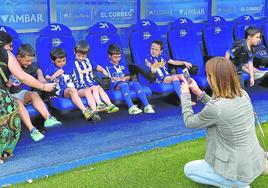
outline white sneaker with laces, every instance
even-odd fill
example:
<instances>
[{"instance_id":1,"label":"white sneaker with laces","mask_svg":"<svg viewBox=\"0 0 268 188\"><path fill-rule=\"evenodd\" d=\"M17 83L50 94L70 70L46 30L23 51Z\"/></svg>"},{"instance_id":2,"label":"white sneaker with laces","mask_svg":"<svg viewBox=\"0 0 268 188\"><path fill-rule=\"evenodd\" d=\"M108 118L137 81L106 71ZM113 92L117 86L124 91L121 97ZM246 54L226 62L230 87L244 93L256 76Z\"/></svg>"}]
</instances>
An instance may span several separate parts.
<instances>
[{"instance_id":1,"label":"white sneaker with laces","mask_svg":"<svg viewBox=\"0 0 268 188\"><path fill-rule=\"evenodd\" d=\"M262 78L266 76L268 76L268 71L257 71L259 72L255 72L254 75L254 80L257 80Z\"/></svg>"},{"instance_id":2,"label":"white sneaker with laces","mask_svg":"<svg viewBox=\"0 0 268 188\"><path fill-rule=\"evenodd\" d=\"M155 111L152 106L153 105L148 104L150 105L145 106L144 108L144 112L147 113L155 113Z\"/></svg>"},{"instance_id":3,"label":"white sneaker with laces","mask_svg":"<svg viewBox=\"0 0 268 188\"><path fill-rule=\"evenodd\" d=\"M129 114L137 114L142 113L142 110L137 107L137 105L133 105L133 106L129 108Z\"/></svg>"}]
</instances>

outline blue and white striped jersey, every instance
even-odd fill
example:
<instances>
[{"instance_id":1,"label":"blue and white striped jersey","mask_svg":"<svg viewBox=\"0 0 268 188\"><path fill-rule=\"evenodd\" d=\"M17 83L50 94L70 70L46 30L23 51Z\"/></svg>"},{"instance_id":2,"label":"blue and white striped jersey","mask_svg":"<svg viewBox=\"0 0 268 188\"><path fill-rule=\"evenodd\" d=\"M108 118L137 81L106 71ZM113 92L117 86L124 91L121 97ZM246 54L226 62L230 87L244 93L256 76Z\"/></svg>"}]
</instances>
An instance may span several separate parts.
<instances>
[{"instance_id":1,"label":"blue and white striped jersey","mask_svg":"<svg viewBox=\"0 0 268 188\"><path fill-rule=\"evenodd\" d=\"M148 56L145 60L145 62L149 62L151 65L158 62L165 62L165 66L164 67L160 67L156 69L156 72L157 78L156 82L161 83L162 83L165 77L170 75L169 71L168 73L167 64L169 63L167 63L169 59L166 58L161 55L157 57L154 57L150 55L151 56Z\"/></svg>"},{"instance_id":2,"label":"blue and white striped jersey","mask_svg":"<svg viewBox=\"0 0 268 188\"><path fill-rule=\"evenodd\" d=\"M110 63L107 67L106 65L106 69L109 75L109 77L123 77L127 75L129 75L129 71L127 67L127 66L120 65L120 61L119 64L115 65L117 64L114 64Z\"/></svg>"},{"instance_id":3,"label":"blue and white striped jersey","mask_svg":"<svg viewBox=\"0 0 268 188\"><path fill-rule=\"evenodd\" d=\"M81 62L80 62L77 60L75 60L74 65L74 74L76 82L75 84L78 89L85 87L89 87L97 84L96 80L94 78L93 70L97 68L97 64L93 62L89 62L91 61L87 58L86 59Z\"/></svg>"}]
</instances>

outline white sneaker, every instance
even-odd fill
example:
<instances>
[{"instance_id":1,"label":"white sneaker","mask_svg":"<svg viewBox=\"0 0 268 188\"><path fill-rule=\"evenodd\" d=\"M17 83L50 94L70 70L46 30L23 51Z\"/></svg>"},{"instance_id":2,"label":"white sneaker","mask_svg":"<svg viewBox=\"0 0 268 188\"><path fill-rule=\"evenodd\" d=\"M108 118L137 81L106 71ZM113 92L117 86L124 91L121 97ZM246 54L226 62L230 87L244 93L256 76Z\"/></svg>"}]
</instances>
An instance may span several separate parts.
<instances>
[{"instance_id":1,"label":"white sneaker","mask_svg":"<svg viewBox=\"0 0 268 188\"><path fill-rule=\"evenodd\" d=\"M148 104L150 105L145 106L144 108L144 112L147 113L155 113L155 111L152 106L153 105Z\"/></svg>"},{"instance_id":2,"label":"white sneaker","mask_svg":"<svg viewBox=\"0 0 268 188\"><path fill-rule=\"evenodd\" d=\"M258 71L260 72L255 72L254 75L254 80L260 79L266 76L268 76L268 71Z\"/></svg>"},{"instance_id":3,"label":"white sneaker","mask_svg":"<svg viewBox=\"0 0 268 188\"><path fill-rule=\"evenodd\" d=\"M129 108L129 114L137 114L142 113L142 110L137 107L137 105L133 105L133 106Z\"/></svg>"}]
</instances>

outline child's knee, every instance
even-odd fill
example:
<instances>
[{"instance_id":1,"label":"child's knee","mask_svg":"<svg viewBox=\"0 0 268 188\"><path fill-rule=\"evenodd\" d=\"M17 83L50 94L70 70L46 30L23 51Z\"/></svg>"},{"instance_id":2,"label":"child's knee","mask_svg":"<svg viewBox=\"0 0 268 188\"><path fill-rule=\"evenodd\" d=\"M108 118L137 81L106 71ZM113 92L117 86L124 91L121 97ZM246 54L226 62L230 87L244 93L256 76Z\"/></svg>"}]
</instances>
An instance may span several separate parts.
<instances>
[{"instance_id":1,"label":"child's knee","mask_svg":"<svg viewBox=\"0 0 268 188\"><path fill-rule=\"evenodd\" d=\"M69 88L69 91L70 95L73 95L77 93L77 90L74 88Z\"/></svg>"},{"instance_id":2,"label":"child's knee","mask_svg":"<svg viewBox=\"0 0 268 188\"><path fill-rule=\"evenodd\" d=\"M30 95L32 99L35 98L35 99L40 98L39 94L35 91L31 91Z\"/></svg>"},{"instance_id":3,"label":"child's knee","mask_svg":"<svg viewBox=\"0 0 268 188\"><path fill-rule=\"evenodd\" d=\"M85 93L92 93L92 90L89 88L87 87L84 89Z\"/></svg>"},{"instance_id":4,"label":"child's knee","mask_svg":"<svg viewBox=\"0 0 268 188\"><path fill-rule=\"evenodd\" d=\"M172 75L172 79L173 81L177 81L178 80L179 81L180 80L179 75L175 74L177 75Z\"/></svg>"},{"instance_id":5,"label":"child's knee","mask_svg":"<svg viewBox=\"0 0 268 188\"><path fill-rule=\"evenodd\" d=\"M24 105L22 101L19 99L15 98L14 100L16 104L17 103L18 106Z\"/></svg>"}]
</instances>

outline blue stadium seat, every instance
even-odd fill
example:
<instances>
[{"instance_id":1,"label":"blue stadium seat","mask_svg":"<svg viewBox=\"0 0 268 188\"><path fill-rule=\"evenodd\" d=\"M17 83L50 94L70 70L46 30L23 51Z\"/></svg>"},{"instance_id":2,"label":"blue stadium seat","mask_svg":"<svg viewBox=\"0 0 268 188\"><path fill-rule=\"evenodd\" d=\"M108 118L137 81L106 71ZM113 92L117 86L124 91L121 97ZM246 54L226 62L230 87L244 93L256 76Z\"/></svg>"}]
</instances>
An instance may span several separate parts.
<instances>
[{"instance_id":1,"label":"blue stadium seat","mask_svg":"<svg viewBox=\"0 0 268 188\"><path fill-rule=\"evenodd\" d=\"M225 56L226 51L232 46L234 41L233 38L233 32L232 27L228 26L224 18L219 16L214 16L207 20L208 21L207 25L204 29L203 34L204 43L207 51L207 55L210 56ZM243 73L244 80L248 80L249 79L249 75L247 73Z\"/></svg>"},{"instance_id":2,"label":"blue stadium seat","mask_svg":"<svg viewBox=\"0 0 268 188\"><path fill-rule=\"evenodd\" d=\"M13 45L13 54L16 55L17 55L18 49L19 48L21 44L21 40L19 38L19 34L13 29L7 26L1 25L0 26L0 31L3 31L8 33L12 38L13 42L12 41Z\"/></svg>"},{"instance_id":3,"label":"blue stadium seat","mask_svg":"<svg viewBox=\"0 0 268 188\"><path fill-rule=\"evenodd\" d=\"M203 36L204 42L208 56L225 56L226 51L231 47L234 41L233 38L233 31L231 27L227 25L225 19L222 17L218 16L214 16L210 18L209 18L206 26L203 31Z\"/></svg>"},{"instance_id":4,"label":"blue stadium seat","mask_svg":"<svg viewBox=\"0 0 268 188\"><path fill-rule=\"evenodd\" d=\"M162 40L158 30L158 27L153 21L149 20L140 20L140 21L133 25L131 29L130 40L130 48L134 64L139 67L146 72L147 72L151 71L146 67L145 62L145 58L150 55L150 53L151 43L155 40ZM154 93L163 94L168 94L174 91L173 85L171 84L160 83L150 82L150 80L146 79L144 75L139 75L139 79L140 83L141 83L148 86Z\"/></svg>"},{"instance_id":5,"label":"blue stadium seat","mask_svg":"<svg viewBox=\"0 0 268 188\"><path fill-rule=\"evenodd\" d=\"M248 15L243 15L239 17L238 17L235 23L234 30L234 36L235 40L242 39L246 38L245 37L245 29L246 31L247 27L252 26L257 26L256 23L255 19L252 16Z\"/></svg>"},{"instance_id":6,"label":"blue stadium seat","mask_svg":"<svg viewBox=\"0 0 268 188\"><path fill-rule=\"evenodd\" d=\"M48 65L52 62L50 58L50 51L54 48L58 47L62 48L66 51L67 55L67 65L74 62L74 51L75 41L73 36L72 35L72 31L66 26L62 24L55 23L50 25L49 25L42 29L39 33L39 37L37 38L36 45L36 53L39 66L42 70L44 74L44 76L50 66ZM51 98L49 101L49 105L53 108L61 112L72 110L77 108L70 99L65 98L61 98L55 97L57 98ZM87 104L86 100L87 99L83 98L83 103Z\"/></svg>"},{"instance_id":7,"label":"blue stadium seat","mask_svg":"<svg viewBox=\"0 0 268 188\"><path fill-rule=\"evenodd\" d=\"M111 23L105 22L99 22L89 28L89 32L87 36L86 35L86 39L90 46L90 50L89 57L91 61L95 61L96 63L104 68L108 65L109 61L110 61L108 57L108 49L109 45L115 43L120 47L122 52L123 52L122 45L120 38L117 32L117 28L113 25ZM110 98L112 100L116 103L120 103L124 100L121 91L113 90L108 90L106 91ZM150 96L152 93L150 89L150 88L143 86L143 88L147 96ZM121 64L127 66L126 59L123 53L122 54ZM130 94L132 98L137 98L136 94L134 90L130 90Z\"/></svg>"},{"instance_id":8,"label":"blue stadium seat","mask_svg":"<svg viewBox=\"0 0 268 188\"><path fill-rule=\"evenodd\" d=\"M171 24L171 28L168 33L168 42L170 51L173 59L180 60L184 60L189 62L198 67L198 72L196 75L192 75L192 76L202 88L206 88L208 85L207 79L206 79L204 63L202 52L199 43L197 35L193 27L193 23L190 19L186 18L180 18L176 20Z\"/></svg>"}]
</instances>

